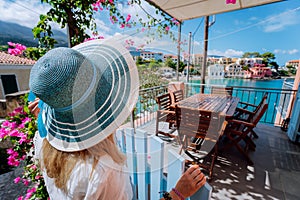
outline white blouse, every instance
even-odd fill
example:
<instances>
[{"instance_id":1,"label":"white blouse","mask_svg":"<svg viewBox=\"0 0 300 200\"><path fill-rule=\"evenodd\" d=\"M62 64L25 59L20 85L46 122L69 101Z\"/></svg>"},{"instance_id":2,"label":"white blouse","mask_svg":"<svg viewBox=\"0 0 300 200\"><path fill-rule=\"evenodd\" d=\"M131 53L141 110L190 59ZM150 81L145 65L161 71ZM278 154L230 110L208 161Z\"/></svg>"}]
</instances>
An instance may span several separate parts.
<instances>
[{"instance_id":1,"label":"white blouse","mask_svg":"<svg viewBox=\"0 0 300 200\"><path fill-rule=\"evenodd\" d=\"M93 200L100 199L107 200L105 199L124 200L131 200L133 197L132 187L130 183L130 180L128 172L125 167L118 164L114 162L110 156L106 155L100 158L92 173L93 158L89 159L85 162L83 162L76 164L73 170L67 183L68 194L66 194L60 189L55 186L53 179L48 177L46 171L43 172L44 181L51 200L63 199L66 200ZM39 158L41 144L42 138L35 138L35 143L38 143L35 147L36 157Z\"/></svg>"}]
</instances>

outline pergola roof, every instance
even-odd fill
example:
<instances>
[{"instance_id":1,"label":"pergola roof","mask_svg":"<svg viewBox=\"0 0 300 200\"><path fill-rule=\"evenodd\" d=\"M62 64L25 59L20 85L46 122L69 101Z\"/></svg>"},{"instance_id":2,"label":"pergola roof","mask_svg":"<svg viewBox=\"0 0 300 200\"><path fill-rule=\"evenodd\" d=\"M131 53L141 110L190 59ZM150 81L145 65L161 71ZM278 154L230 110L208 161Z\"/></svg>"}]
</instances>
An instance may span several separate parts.
<instances>
[{"instance_id":1,"label":"pergola roof","mask_svg":"<svg viewBox=\"0 0 300 200\"><path fill-rule=\"evenodd\" d=\"M177 20L182 21L197 18L199 17L212 15L220 13L232 11L246 8L277 2L284 0L146 0L150 3L153 4L171 16L177 19Z\"/></svg>"}]
</instances>

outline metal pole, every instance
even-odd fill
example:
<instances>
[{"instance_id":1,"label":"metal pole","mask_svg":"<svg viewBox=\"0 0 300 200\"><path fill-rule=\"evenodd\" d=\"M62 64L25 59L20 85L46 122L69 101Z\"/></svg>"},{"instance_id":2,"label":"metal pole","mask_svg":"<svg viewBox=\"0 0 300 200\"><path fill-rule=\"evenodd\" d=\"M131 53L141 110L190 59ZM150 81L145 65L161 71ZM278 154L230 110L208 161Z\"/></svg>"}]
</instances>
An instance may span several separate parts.
<instances>
[{"instance_id":1,"label":"metal pole","mask_svg":"<svg viewBox=\"0 0 300 200\"><path fill-rule=\"evenodd\" d=\"M71 44L71 40L70 36L69 27L67 23L66 25L67 33L68 47L71 48L72 47Z\"/></svg>"},{"instance_id":2,"label":"metal pole","mask_svg":"<svg viewBox=\"0 0 300 200\"><path fill-rule=\"evenodd\" d=\"M186 81L188 84L189 80L189 70L190 60L191 46L191 39L192 35L190 31L189 33L189 37L188 50L188 55L187 70L187 74Z\"/></svg>"},{"instance_id":3,"label":"metal pole","mask_svg":"<svg viewBox=\"0 0 300 200\"><path fill-rule=\"evenodd\" d=\"M177 59L176 74L176 80L179 81L179 73L180 57L180 50L181 34L181 23L179 23L178 28L178 47L177 45L178 50Z\"/></svg>"},{"instance_id":4,"label":"metal pole","mask_svg":"<svg viewBox=\"0 0 300 200\"><path fill-rule=\"evenodd\" d=\"M208 36L209 22L209 16L207 16L205 17L205 21L204 38L204 44L203 61L202 65L201 82L202 86L201 87L201 93L204 93L205 76L206 72L207 56L208 40Z\"/></svg>"}]
</instances>

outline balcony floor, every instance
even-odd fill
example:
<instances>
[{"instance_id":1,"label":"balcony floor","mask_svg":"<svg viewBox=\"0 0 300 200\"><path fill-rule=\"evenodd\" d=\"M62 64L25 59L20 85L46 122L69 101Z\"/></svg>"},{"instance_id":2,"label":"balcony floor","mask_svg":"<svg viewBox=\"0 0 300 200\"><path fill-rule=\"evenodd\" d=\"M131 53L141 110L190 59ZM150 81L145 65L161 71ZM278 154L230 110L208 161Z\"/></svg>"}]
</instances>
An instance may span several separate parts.
<instances>
[{"instance_id":1,"label":"balcony floor","mask_svg":"<svg viewBox=\"0 0 300 200\"><path fill-rule=\"evenodd\" d=\"M212 199L228 200L235 199L243 199L247 200L258 199L275 199L298 200L300 196L300 192L299 188L300 182L300 145L294 143L289 140L285 132L281 131L279 127L263 124L259 124L255 129L255 130L259 137L255 142L257 146L255 152L250 151L249 154L255 165L251 166L247 166L247 162L238 151L234 147L225 152L220 152L214 168L214 175L212 179L209 183L213 188ZM151 123L141 128L149 133L154 133L155 125L152 121Z\"/></svg>"}]
</instances>

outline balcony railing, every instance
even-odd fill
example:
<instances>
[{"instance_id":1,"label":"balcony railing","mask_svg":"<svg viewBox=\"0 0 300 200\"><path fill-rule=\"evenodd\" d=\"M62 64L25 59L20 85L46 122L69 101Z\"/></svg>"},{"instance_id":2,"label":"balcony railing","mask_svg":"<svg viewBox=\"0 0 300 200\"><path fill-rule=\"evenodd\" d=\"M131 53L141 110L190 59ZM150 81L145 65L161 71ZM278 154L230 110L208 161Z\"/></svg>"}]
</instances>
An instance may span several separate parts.
<instances>
[{"instance_id":1,"label":"balcony railing","mask_svg":"<svg viewBox=\"0 0 300 200\"><path fill-rule=\"evenodd\" d=\"M269 105L269 107L267 111L260 121L262 123L272 124L276 126L280 126L283 119L287 118L286 111L288 108L290 100L295 96L297 90L287 89L265 88L247 87L233 86L233 96L239 97L241 101L257 105L260 101L265 93L268 92L268 97L267 101ZM155 113L158 107L155 100L156 96L163 94L168 92L168 85L161 86L140 90L139 100L136 107L135 112L135 126L138 127L143 125L146 123L155 119ZM213 85L206 85L191 83L187 83L189 84L185 84L185 96L187 97L201 92L201 87L204 88L204 93L209 94L211 93L211 89Z\"/></svg>"}]
</instances>

